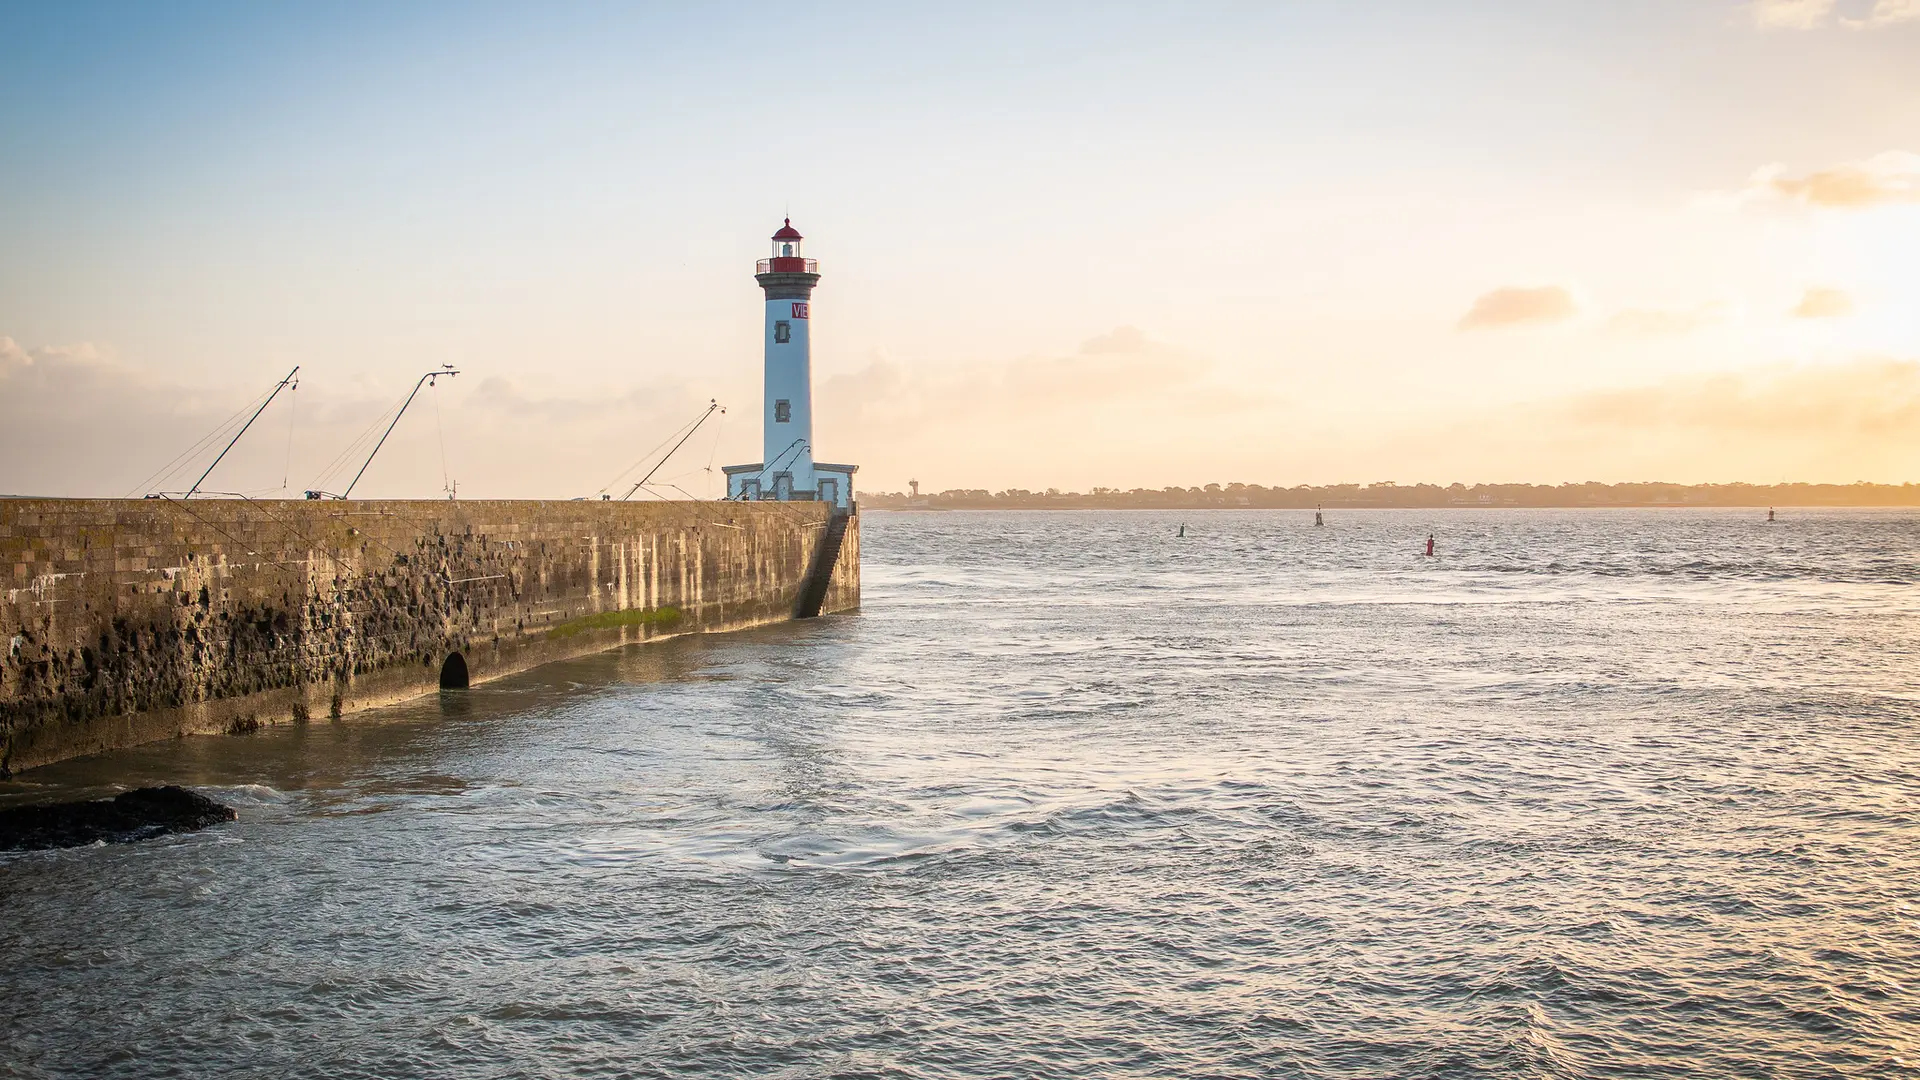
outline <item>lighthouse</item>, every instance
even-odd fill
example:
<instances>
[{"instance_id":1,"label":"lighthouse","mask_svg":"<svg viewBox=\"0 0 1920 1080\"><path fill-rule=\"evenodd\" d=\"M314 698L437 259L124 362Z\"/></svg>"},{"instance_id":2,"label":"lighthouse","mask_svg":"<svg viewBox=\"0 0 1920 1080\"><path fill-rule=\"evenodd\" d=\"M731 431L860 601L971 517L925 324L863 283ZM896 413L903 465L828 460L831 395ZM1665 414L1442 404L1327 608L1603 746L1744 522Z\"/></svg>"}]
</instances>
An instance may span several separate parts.
<instances>
[{"instance_id":1,"label":"lighthouse","mask_svg":"<svg viewBox=\"0 0 1920 1080\"><path fill-rule=\"evenodd\" d=\"M822 463L815 460L811 408L810 336L812 292L820 277L817 260L803 257L803 237L788 218L773 236L770 256L757 262L755 280L764 292L764 347L763 462L725 467L729 500L826 501L845 511L853 505L852 478L858 466Z\"/></svg>"}]
</instances>

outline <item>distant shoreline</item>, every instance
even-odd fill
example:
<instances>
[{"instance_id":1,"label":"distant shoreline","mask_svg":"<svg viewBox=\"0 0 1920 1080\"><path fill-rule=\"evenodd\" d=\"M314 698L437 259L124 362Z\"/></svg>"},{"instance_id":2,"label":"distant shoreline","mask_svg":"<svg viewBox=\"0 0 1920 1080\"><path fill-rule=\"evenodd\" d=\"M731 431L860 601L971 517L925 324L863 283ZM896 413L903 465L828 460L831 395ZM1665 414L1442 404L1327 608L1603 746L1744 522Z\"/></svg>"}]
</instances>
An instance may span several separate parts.
<instances>
[{"instance_id":1,"label":"distant shoreline","mask_svg":"<svg viewBox=\"0 0 1920 1080\"><path fill-rule=\"evenodd\" d=\"M1464 510L1489 511L1527 509L1614 510L1634 509L1665 510L1775 510L1780 511L1842 509L1920 509L1918 501L1914 503L1884 504L1790 504L1595 504L1589 505L1539 504L1457 505L1327 505L1319 509L1330 514L1335 511ZM1279 511L1314 513L1315 507L1267 506L1115 506L1064 504L935 506L904 506L861 502L861 511L910 514L914 513L935 514L958 512L1071 511Z\"/></svg>"},{"instance_id":2,"label":"distant shoreline","mask_svg":"<svg viewBox=\"0 0 1920 1080\"><path fill-rule=\"evenodd\" d=\"M1920 484L1871 484L1691 485L1644 483L1640 484L1496 485L1336 485L1325 487L1270 488L1240 484L1124 491L1097 489L1091 493L1049 491L958 489L918 497L896 492L867 493L860 500L864 509L911 511L975 510L1183 510L1228 509L1326 511L1365 509L1732 508L1837 508L1920 507Z\"/></svg>"}]
</instances>

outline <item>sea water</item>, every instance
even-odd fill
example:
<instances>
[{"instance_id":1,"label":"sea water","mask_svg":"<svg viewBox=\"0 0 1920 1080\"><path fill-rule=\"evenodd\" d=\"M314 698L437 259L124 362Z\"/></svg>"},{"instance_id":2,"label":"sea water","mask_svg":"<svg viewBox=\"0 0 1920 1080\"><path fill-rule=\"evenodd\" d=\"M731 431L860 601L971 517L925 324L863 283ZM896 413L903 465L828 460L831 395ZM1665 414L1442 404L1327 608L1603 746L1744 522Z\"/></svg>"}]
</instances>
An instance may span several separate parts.
<instances>
[{"instance_id":1,"label":"sea water","mask_svg":"<svg viewBox=\"0 0 1920 1080\"><path fill-rule=\"evenodd\" d=\"M868 513L863 522L865 609L856 615L631 648L335 722L179 740L31 771L0 788L9 802L179 781L238 807L238 823L147 843L0 857L0 1076L383 1077L1287 1077L1920 1076L1920 511L1789 511L1543 511L1481 510L1306 513Z\"/></svg>"}]
</instances>

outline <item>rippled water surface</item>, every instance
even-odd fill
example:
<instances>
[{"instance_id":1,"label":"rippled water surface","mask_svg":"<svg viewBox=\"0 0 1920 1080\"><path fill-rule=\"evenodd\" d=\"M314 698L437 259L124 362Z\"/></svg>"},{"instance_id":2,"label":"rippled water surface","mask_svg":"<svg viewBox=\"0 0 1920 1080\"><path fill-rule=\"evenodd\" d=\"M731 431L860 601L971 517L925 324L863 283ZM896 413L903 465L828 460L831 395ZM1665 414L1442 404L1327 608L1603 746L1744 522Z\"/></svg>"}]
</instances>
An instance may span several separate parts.
<instances>
[{"instance_id":1,"label":"rippled water surface","mask_svg":"<svg viewBox=\"0 0 1920 1080\"><path fill-rule=\"evenodd\" d=\"M1919 516L1912 512L1665 512L1495 511L1340 513L1322 530L1298 513L867 514L862 614L607 654L340 723L174 742L31 772L0 790L9 799L168 780L208 787L240 808L238 824L144 844L0 857L0 1076L393 1077L1361 1077L1920 1076ZM1417 555L1432 528L1440 556Z\"/></svg>"}]
</instances>

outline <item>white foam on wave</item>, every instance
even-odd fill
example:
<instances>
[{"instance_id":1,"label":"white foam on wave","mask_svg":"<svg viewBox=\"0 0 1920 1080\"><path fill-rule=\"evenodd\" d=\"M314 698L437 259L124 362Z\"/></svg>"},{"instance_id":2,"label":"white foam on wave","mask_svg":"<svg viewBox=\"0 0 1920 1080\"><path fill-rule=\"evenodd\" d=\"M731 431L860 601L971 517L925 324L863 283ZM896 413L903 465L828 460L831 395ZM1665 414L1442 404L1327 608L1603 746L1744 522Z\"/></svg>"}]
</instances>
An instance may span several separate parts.
<instances>
[{"instance_id":1,"label":"white foam on wave","mask_svg":"<svg viewBox=\"0 0 1920 1080\"><path fill-rule=\"evenodd\" d=\"M266 784L243 784L207 787L202 790L231 803L238 803L244 805L277 805L284 804L290 800L290 795Z\"/></svg>"}]
</instances>

